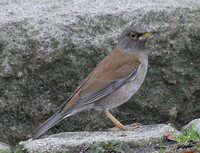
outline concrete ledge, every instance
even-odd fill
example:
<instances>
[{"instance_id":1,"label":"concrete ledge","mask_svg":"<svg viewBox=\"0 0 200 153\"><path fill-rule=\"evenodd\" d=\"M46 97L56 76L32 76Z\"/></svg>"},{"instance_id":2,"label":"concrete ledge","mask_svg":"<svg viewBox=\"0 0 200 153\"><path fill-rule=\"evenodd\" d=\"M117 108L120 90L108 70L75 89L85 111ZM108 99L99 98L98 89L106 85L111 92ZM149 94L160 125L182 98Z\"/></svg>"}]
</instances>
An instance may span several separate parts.
<instances>
[{"instance_id":1,"label":"concrete ledge","mask_svg":"<svg viewBox=\"0 0 200 153\"><path fill-rule=\"evenodd\" d=\"M104 132L101 131L97 132L69 132L61 133L49 136L47 136L43 138L35 140L31 140L25 141L20 143L20 145L23 145L25 150L29 153L33 153L37 152L44 153L48 153L52 152L57 153L65 152L69 153L74 152L80 152L80 150L87 146L91 145L95 143L113 141L122 143L123 145L130 146L138 146L138 147L150 145L160 142L161 142L164 136L175 130L175 129L168 125L163 124L159 124L157 125L152 125L142 126L134 131L126 131ZM83 152L85 153L89 152L89 148L88 151Z\"/></svg>"}]
</instances>

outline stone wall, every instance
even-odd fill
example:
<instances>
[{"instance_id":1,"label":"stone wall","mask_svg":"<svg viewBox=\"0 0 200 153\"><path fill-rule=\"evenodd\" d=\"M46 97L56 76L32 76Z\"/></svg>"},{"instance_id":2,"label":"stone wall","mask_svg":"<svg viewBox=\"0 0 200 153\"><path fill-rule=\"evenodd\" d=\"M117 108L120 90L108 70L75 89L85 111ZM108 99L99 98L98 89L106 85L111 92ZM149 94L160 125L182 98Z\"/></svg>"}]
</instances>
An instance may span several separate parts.
<instances>
[{"instance_id":1,"label":"stone wall","mask_svg":"<svg viewBox=\"0 0 200 153\"><path fill-rule=\"evenodd\" d=\"M15 144L21 140L27 139L27 135L35 128L52 114L55 109L71 94L75 88L96 65L102 59L110 52L114 49L118 37L123 30L130 25L134 25L136 29L151 29L159 31L159 35L149 41L147 45L149 52L149 70L145 81L140 91L127 103L113 110L116 117L126 124L137 122L144 124L173 122L178 125L182 125L194 118L199 117L200 111L200 59L200 2L196 0L184 0L180 2L173 0L168 1L142 0L124 1L126 0L110 1L104 0L100 1L86 0L65 0L53 2L49 2L45 0L28 2L24 0L6 1L0 3L0 113L0 141ZM87 111L65 120L52 129L49 133L57 133L61 131L94 130L103 130L109 127L112 127L112 123L106 118L104 114L94 111Z\"/></svg>"}]
</instances>

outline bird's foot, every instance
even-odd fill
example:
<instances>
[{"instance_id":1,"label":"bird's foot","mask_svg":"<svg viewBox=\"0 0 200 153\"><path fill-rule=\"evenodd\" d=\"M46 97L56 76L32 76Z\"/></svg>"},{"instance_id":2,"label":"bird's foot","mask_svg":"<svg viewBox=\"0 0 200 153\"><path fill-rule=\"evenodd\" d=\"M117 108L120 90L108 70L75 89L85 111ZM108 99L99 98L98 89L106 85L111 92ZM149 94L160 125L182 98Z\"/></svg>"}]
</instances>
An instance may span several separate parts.
<instances>
[{"instance_id":1,"label":"bird's foot","mask_svg":"<svg viewBox=\"0 0 200 153\"><path fill-rule=\"evenodd\" d=\"M126 126L125 125L126 131L133 131L134 131L134 130L139 128L143 125L139 123L134 123Z\"/></svg>"},{"instance_id":2,"label":"bird's foot","mask_svg":"<svg viewBox=\"0 0 200 153\"><path fill-rule=\"evenodd\" d=\"M126 125L121 127L117 127L109 128L108 131L135 131L133 130L137 129L141 127L141 124L139 123L132 123L134 124Z\"/></svg>"}]
</instances>

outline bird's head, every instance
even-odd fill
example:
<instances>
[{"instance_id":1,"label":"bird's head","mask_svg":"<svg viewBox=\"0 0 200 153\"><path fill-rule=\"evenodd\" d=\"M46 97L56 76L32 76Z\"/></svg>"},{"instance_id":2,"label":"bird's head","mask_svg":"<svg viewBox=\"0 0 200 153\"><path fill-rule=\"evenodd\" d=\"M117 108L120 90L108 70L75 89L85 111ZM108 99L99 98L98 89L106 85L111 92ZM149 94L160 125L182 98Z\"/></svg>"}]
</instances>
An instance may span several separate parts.
<instances>
[{"instance_id":1,"label":"bird's head","mask_svg":"<svg viewBox=\"0 0 200 153\"><path fill-rule=\"evenodd\" d=\"M118 40L118 45L119 47L125 49L123 50L131 51L140 50L144 50L145 48L145 43L147 39L151 38L151 36L152 36L157 32L144 32L135 30L133 27L128 27L130 28L125 29L122 33Z\"/></svg>"}]
</instances>

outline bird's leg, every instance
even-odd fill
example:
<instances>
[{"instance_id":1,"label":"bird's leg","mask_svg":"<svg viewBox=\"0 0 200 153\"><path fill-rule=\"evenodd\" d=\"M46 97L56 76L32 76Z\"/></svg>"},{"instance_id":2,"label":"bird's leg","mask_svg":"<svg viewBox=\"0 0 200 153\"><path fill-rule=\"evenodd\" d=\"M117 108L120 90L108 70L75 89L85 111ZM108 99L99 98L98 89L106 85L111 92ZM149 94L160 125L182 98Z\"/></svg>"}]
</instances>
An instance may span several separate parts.
<instances>
[{"instance_id":1,"label":"bird's leg","mask_svg":"<svg viewBox=\"0 0 200 153\"><path fill-rule=\"evenodd\" d=\"M121 130L126 130L124 126L108 111L105 111L106 116L112 121L115 126Z\"/></svg>"}]
</instances>

